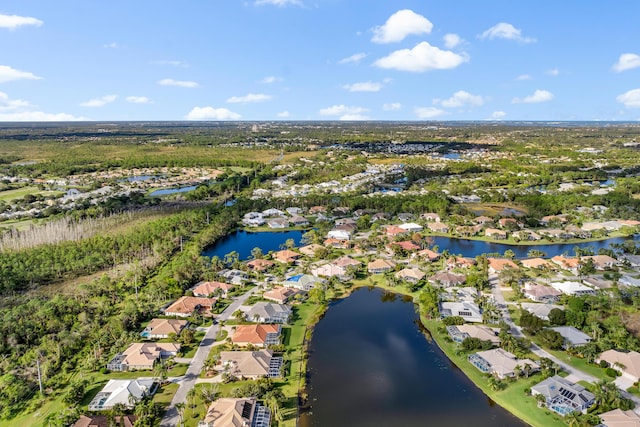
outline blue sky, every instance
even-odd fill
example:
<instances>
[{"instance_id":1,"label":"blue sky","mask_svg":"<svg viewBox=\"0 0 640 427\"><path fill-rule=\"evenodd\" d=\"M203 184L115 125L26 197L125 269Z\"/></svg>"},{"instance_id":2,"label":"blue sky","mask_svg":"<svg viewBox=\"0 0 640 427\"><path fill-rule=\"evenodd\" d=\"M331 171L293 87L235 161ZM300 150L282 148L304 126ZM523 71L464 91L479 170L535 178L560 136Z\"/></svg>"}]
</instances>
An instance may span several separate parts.
<instances>
[{"instance_id":1,"label":"blue sky","mask_svg":"<svg viewBox=\"0 0 640 427\"><path fill-rule=\"evenodd\" d=\"M580 0L208 0L113 0L100 2L81 0L8 0L0 4L0 121L35 120L529 120L640 120L640 1L620 0L612 3Z\"/></svg>"}]
</instances>

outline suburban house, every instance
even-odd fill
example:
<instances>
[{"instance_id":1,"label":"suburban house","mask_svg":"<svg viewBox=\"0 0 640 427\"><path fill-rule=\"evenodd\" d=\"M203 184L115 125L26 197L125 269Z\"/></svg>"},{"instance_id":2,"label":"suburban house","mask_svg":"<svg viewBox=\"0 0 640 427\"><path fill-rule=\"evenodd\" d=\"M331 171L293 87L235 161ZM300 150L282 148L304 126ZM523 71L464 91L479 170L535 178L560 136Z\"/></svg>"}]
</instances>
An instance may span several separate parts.
<instances>
[{"instance_id":1,"label":"suburban house","mask_svg":"<svg viewBox=\"0 0 640 427\"><path fill-rule=\"evenodd\" d=\"M485 236L493 238L499 240L503 240L507 239L508 236L507 231L499 229L493 228L486 228L485 231Z\"/></svg>"},{"instance_id":2,"label":"suburban house","mask_svg":"<svg viewBox=\"0 0 640 427\"><path fill-rule=\"evenodd\" d=\"M425 258L427 258L430 262L436 261L440 258L440 254L432 250L429 249L425 249L418 252L418 256Z\"/></svg>"},{"instance_id":3,"label":"suburban house","mask_svg":"<svg viewBox=\"0 0 640 427\"><path fill-rule=\"evenodd\" d=\"M255 397L249 397L247 398L221 398L217 399L210 405L204 418L198 425L199 427L269 427L270 423L270 411L265 407L260 405Z\"/></svg>"},{"instance_id":4,"label":"suburban house","mask_svg":"<svg viewBox=\"0 0 640 427\"><path fill-rule=\"evenodd\" d=\"M538 303L520 303L521 308L543 320L549 320L549 314L551 310L555 309L559 309L564 311L564 307L559 305L550 304L544 303L546 304Z\"/></svg>"},{"instance_id":5,"label":"suburban house","mask_svg":"<svg viewBox=\"0 0 640 427\"><path fill-rule=\"evenodd\" d=\"M440 286L449 287L462 285L466 280L466 276L461 274L456 274L448 272L440 272L432 276L429 280L429 282L435 285Z\"/></svg>"},{"instance_id":6,"label":"suburban house","mask_svg":"<svg viewBox=\"0 0 640 427\"><path fill-rule=\"evenodd\" d=\"M611 349L602 353L596 358L596 362L604 361L608 362L611 367L621 372L622 376L634 383L640 381L640 353L634 351L628 352L624 352Z\"/></svg>"},{"instance_id":7,"label":"suburban house","mask_svg":"<svg viewBox=\"0 0 640 427\"><path fill-rule=\"evenodd\" d=\"M513 218L502 218L498 220L498 225L503 228L522 228L523 224L515 219Z\"/></svg>"},{"instance_id":8,"label":"suburban house","mask_svg":"<svg viewBox=\"0 0 640 427\"><path fill-rule=\"evenodd\" d=\"M517 366L524 370L527 364L532 372L540 369L539 365L535 362L529 359L517 359L516 356L500 348L470 354L468 357L469 362L482 372L494 375L501 379L515 376L515 370Z\"/></svg>"},{"instance_id":9,"label":"suburban house","mask_svg":"<svg viewBox=\"0 0 640 427\"><path fill-rule=\"evenodd\" d=\"M449 231L449 226L441 222L430 222L426 224L426 225L429 230L433 232L446 233L450 232Z\"/></svg>"},{"instance_id":10,"label":"suburban house","mask_svg":"<svg viewBox=\"0 0 640 427\"><path fill-rule=\"evenodd\" d=\"M334 261L333 264L340 267L347 267L351 266L352 267L359 268L362 264L362 262L358 260L352 258L348 256L342 256Z\"/></svg>"},{"instance_id":11,"label":"suburban house","mask_svg":"<svg viewBox=\"0 0 640 427\"><path fill-rule=\"evenodd\" d=\"M483 224L493 223L493 219L489 217L485 216L478 216L472 221L476 224L480 224L485 225Z\"/></svg>"},{"instance_id":12,"label":"suburban house","mask_svg":"<svg viewBox=\"0 0 640 427\"><path fill-rule=\"evenodd\" d=\"M308 226L309 222L305 217L297 215L295 215L289 218L289 222L295 226Z\"/></svg>"},{"instance_id":13,"label":"suburban house","mask_svg":"<svg viewBox=\"0 0 640 427\"><path fill-rule=\"evenodd\" d=\"M80 417L71 427L111 427L112 424L108 416L104 415L96 415L92 416L82 415ZM115 416L113 421L114 421L116 426L123 427L132 427L137 419L137 416L133 415L124 415L120 416Z\"/></svg>"},{"instance_id":14,"label":"suburban house","mask_svg":"<svg viewBox=\"0 0 640 427\"><path fill-rule=\"evenodd\" d=\"M316 215L320 213L325 213L327 212L327 208L323 206L314 206L310 208L309 209L309 214L312 215Z\"/></svg>"},{"instance_id":15,"label":"suburban house","mask_svg":"<svg viewBox=\"0 0 640 427\"><path fill-rule=\"evenodd\" d=\"M270 208L263 211L262 212L263 217L283 217L285 216L285 212L281 211L281 210L273 208Z\"/></svg>"},{"instance_id":16,"label":"suburban house","mask_svg":"<svg viewBox=\"0 0 640 427\"><path fill-rule=\"evenodd\" d=\"M252 271L262 272L267 270L275 264L274 262L269 260L263 259L253 259L255 260L248 261L246 264L247 268Z\"/></svg>"},{"instance_id":17,"label":"suburban house","mask_svg":"<svg viewBox=\"0 0 640 427\"><path fill-rule=\"evenodd\" d=\"M302 254L307 256L310 257L314 257L316 252L320 249L324 249L324 246L314 243L304 246L303 246L298 249Z\"/></svg>"},{"instance_id":18,"label":"suburban house","mask_svg":"<svg viewBox=\"0 0 640 427\"><path fill-rule=\"evenodd\" d=\"M352 246L349 240L344 240L332 238L328 238L323 241L323 243L325 246L334 248L339 249L348 249Z\"/></svg>"},{"instance_id":19,"label":"suburban house","mask_svg":"<svg viewBox=\"0 0 640 427\"><path fill-rule=\"evenodd\" d=\"M92 411L100 411L110 409L117 404L122 404L129 408L136 406L132 402L141 400L146 396L152 395L155 391L157 384L153 378L148 379L128 380L109 380L103 388L91 401L88 408Z\"/></svg>"},{"instance_id":20,"label":"suburban house","mask_svg":"<svg viewBox=\"0 0 640 427\"><path fill-rule=\"evenodd\" d=\"M258 324L256 325L238 325L231 339L233 343L241 346L245 346L250 344L259 347L265 347L269 345L280 344L281 325L277 324Z\"/></svg>"},{"instance_id":21,"label":"suburban house","mask_svg":"<svg viewBox=\"0 0 640 427\"><path fill-rule=\"evenodd\" d=\"M458 316L463 318L467 322L481 323L483 321L482 317L482 313L479 307L474 303L465 301L463 302L440 302L439 307L440 313L442 318L454 316Z\"/></svg>"},{"instance_id":22,"label":"suburban house","mask_svg":"<svg viewBox=\"0 0 640 427\"><path fill-rule=\"evenodd\" d=\"M532 396L541 395L545 396L545 406L549 409L557 413L562 416L575 412L585 413L595 402L595 396L590 392L580 385L571 382L562 377L555 375L531 387L531 392Z\"/></svg>"},{"instance_id":23,"label":"suburban house","mask_svg":"<svg viewBox=\"0 0 640 427\"><path fill-rule=\"evenodd\" d=\"M292 297L298 293L298 291L292 288L278 286L268 291L264 292L263 297L265 299L276 302L276 303L283 304L290 300Z\"/></svg>"},{"instance_id":24,"label":"suburban house","mask_svg":"<svg viewBox=\"0 0 640 427\"><path fill-rule=\"evenodd\" d=\"M206 315L211 309L215 305L216 299L214 298L183 296L169 306L164 310L164 314L168 316L189 317L195 312Z\"/></svg>"},{"instance_id":25,"label":"suburban house","mask_svg":"<svg viewBox=\"0 0 640 427\"><path fill-rule=\"evenodd\" d=\"M325 282L324 280L309 274L297 274L286 279L283 284L288 287L292 287L304 291L308 291Z\"/></svg>"},{"instance_id":26,"label":"suburban house","mask_svg":"<svg viewBox=\"0 0 640 427\"><path fill-rule=\"evenodd\" d=\"M547 286L545 286L537 283L527 282L524 287L523 292L524 296L529 299L536 302L556 302L559 300L559 296L563 293L558 290Z\"/></svg>"},{"instance_id":27,"label":"suburban house","mask_svg":"<svg viewBox=\"0 0 640 427\"><path fill-rule=\"evenodd\" d=\"M420 219L430 222L440 222L441 220L441 218L439 214L435 213L424 213L420 215Z\"/></svg>"},{"instance_id":28,"label":"suburban house","mask_svg":"<svg viewBox=\"0 0 640 427\"><path fill-rule=\"evenodd\" d=\"M509 268L514 269L519 269L518 265L514 263L511 259L505 258L487 258L488 264L488 269L489 273L493 273L494 274L499 273L505 269Z\"/></svg>"},{"instance_id":29,"label":"suburban house","mask_svg":"<svg viewBox=\"0 0 640 427\"><path fill-rule=\"evenodd\" d=\"M636 427L640 426L640 415L636 414L633 410L623 411L620 409L616 409L603 413L599 415L601 422L600 427Z\"/></svg>"},{"instance_id":30,"label":"suburban house","mask_svg":"<svg viewBox=\"0 0 640 427\"><path fill-rule=\"evenodd\" d=\"M578 269L581 261L577 258L569 258L562 256L558 255L551 258L551 261L557 265L562 269L572 272L574 274L578 274Z\"/></svg>"},{"instance_id":31,"label":"suburban house","mask_svg":"<svg viewBox=\"0 0 640 427\"><path fill-rule=\"evenodd\" d=\"M220 364L222 369L226 372L238 378L255 379L267 377L271 378L275 378L281 375L280 369L283 361L282 357L273 357L273 351L264 349L259 351L224 351L220 352Z\"/></svg>"},{"instance_id":32,"label":"suburban house","mask_svg":"<svg viewBox=\"0 0 640 427\"><path fill-rule=\"evenodd\" d=\"M521 264L526 268L542 270L547 269L554 270L557 266L548 260L542 258L536 257L538 258L533 258L525 259L521 260Z\"/></svg>"},{"instance_id":33,"label":"suburban house","mask_svg":"<svg viewBox=\"0 0 640 427\"><path fill-rule=\"evenodd\" d=\"M183 329L190 323L186 320L178 319L162 319L156 318L151 320L144 330L140 334L143 338L150 339L161 339L168 338L170 334L179 335Z\"/></svg>"},{"instance_id":34,"label":"suburban house","mask_svg":"<svg viewBox=\"0 0 640 427\"><path fill-rule=\"evenodd\" d=\"M448 259L447 260L447 268L451 269L454 268L469 268L474 266L476 261L472 258L466 257L452 257Z\"/></svg>"},{"instance_id":35,"label":"suburban house","mask_svg":"<svg viewBox=\"0 0 640 427\"><path fill-rule=\"evenodd\" d=\"M564 338L564 342L563 347L565 349L574 347L584 345L591 342L592 338L586 334L576 328L572 326L559 326L548 328L559 333Z\"/></svg>"},{"instance_id":36,"label":"suburban house","mask_svg":"<svg viewBox=\"0 0 640 427\"><path fill-rule=\"evenodd\" d=\"M350 240L353 233L347 230L339 229L334 228L327 233L327 238L330 238L338 240Z\"/></svg>"},{"instance_id":37,"label":"suburban house","mask_svg":"<svg viewBox=\"0 0 640 427\"><path fill-rule=\"evenodd\" d=\"M245 225L249 226L253 226L255 227L263 225L265 222L262 213L256 212L250 212L246 214L245 214L242 221Z\"/></svg>"},{"instance_id":38,"label":"suburban house","mask_svg":"<svg viewBox=\"0 0 640 427\"><path fill-rule=\"evenodd\" d=\"M598 270L606 270L611 268L620 264L616 259L611 257L607 255L595 255L591 256L584 256L580 258L582 263L590 259L593 263L593 266Z\"/></svg>"},{"instance_id":39,"label":"suburban house","mask_svg":"<svg viewBox=\"0 0 640 427\"><path fill-rule=\"evenodd\" d=\"M535 241L540 240L543 238L539 234L531 230L527 229L521 229L523 230L519 230L512 232L512 238L527 241Z\"/></svg>"},{"instance_id":40,"label":"suburban house","mask_svg":"<svg viewBox=\"0 0 640 427\"><path fill-rule=\"evenodd\" d=\"M385 234L389 237L393 237L407 233L409 233L404 229L394 225L387 225L389 226L385 226Z\"/></svg>"},{"instance_id":41,"label":"suburban house","mask_svg":"<svg viewBox=\"0 0 640 427\"><path fill-rule=\"evenodd\" d=\"M422 226L416 223L404 223L399 226L399 227L409 232L419 232L423 230Z\"/></svg>"},{"instance_id":42,"label":"suburban house","mask_svg":"<svg viewBox=\"0 0 640 427\"><path fill-rule=\"evenodd\" d=\"M116 355L107 365L107 369L114 371L147 370L152 370L155 364L158 360L176 356L180 349L180 344L174 343L133 343L123 352Z\"/></svg>"},{"instance_id":43,"label":"suburban house","mask_svg":"<svg viewBox=\"0 0 640 427\"><path fill-rule=\"evenodd\" d=\"M332 263L326 264L315 268L311 270L311 274L317 277L331 277L335 276L339 278L345 279L349 280L349 276L345 267L338 266Z\"/></svg>"},{"instance_id":44,"label":"suburban house","mask_svg":"<svg viewBox=\"0 0 640 427\"><path fill-rule=\"evenodd\" d=\"M395 273L395 277L400 280L406 281L412 283L417 283L427 275L420 270L416 268L406 268L402 270Z\"/></svg>"},{"instance_id":45,"label":"suburban house","mask_svg":"<svg viewBox=\"0 0 640 427\"><path fill-rule=\"evenodd\" d=\"M367 269L370 274L382 274L391 271L395 268L396 264L394 261L382 259L376 259L368 264Z\"/></svg>"},{"instance_id":46,"label":"suburban house","mask_svg":"<svg viewBox=\"0 0 640 427\"><path fill-rule=\"evenodd\" d=\"M402 250L406 252L411 252L415 251L420 250L420 246L417 245L411 241L400 241L398 242L393 242L389 244L389 248L391 249L391 252L393 252L394 247L400 248Z\"/></svg>"},{"instance_id":47,"label":"suburban house","mask_svg":"<svg viewBox=\"0 0 640 427\"><path fill-rule=\"evenodd\" d=\"M567 295L575 296L590 295L596 295L596 291L592 288L585 285L579 282L568 281L564 282L552 282L551 285L553 288Z\"/></svg>"},{"instance_id":48,"label":"suburban house","mask_svg":"<svg viewBox=\"0 0 640 427\"><path fill-rule=\"evenodd\" d=\"M291 308L286 305L267 302L257 302L245 313L247 320L259 323L287 323L291 314Z\"/></svg>"},{"instance_id":49,"label":"suburban house","mask_svg":"<svg viewBox=\"0 0 640 427\"><path fill-rule=\"evenodd\" d=\"M500 339L498 336L498 329L492 328L482 325L473 325L465 324L463 325L455 325L447 326L446 328L449 335L454 342L461 343L467 338L477 338L484 341L489 341L494 345L500 345Z\"/></svg>"},{"instance_id":50,"label":"suburban house","mask_svg":"<svg viewBox=\"0 0 640 427\"><path fill-rule=\"evenodd\" d=\"M304 211L302 208L298 207L287 207L285 210L288 214L292 216L301 215L305 212Z\"/></svg>"},{"instance_id":51,"label":"suburban house","mask_svg":"<svg viewBox=\"0 0 640 427\"><path fill-rule=\"evenodd\" d=\"M275 229L280 229L287 228L289 225L289 220L286 218L282 218L279 217L275 218L271 218L266 221L267 224L270 228Z\"/></svg>"},{"instance_id":52,"label":"suburban house","mask_svg":"<svg viewBox=\"0 0 640 427\"><path fill-rule=\"evenodd\" d=\"M215 295L216 296L220 295L224 297L228 297L228 292L232 290L235 285L221 282L213 281L204 281L197 284L192 290L194 296L199 297L207 297Z\"/></svg>"},{"instance_id":53,"label":"suburban house","mask_svg":"<svg viewBox=\"0 0 640 427\"><path fill-rule=\"evenodd\" d=\"M278 251L273 254L274 259L282 263L292 263L296 260L302 256L302 255L294 251L287 249L279 251Z\"/></svg>"}]
</instances>

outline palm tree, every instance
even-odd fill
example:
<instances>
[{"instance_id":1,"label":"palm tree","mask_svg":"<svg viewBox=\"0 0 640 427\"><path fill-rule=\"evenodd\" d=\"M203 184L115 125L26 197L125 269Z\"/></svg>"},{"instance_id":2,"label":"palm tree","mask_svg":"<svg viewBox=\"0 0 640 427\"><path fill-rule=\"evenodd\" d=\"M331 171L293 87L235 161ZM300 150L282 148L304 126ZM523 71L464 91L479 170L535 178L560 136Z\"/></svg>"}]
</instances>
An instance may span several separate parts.
<instances>
[{"instance_id":1,"label":"palm tree","mask_svg":"<svg viewBox=\"0 0 640 427\"><path fill-rule=\"evenodd\" d=\"M208 388L206 385L201 389L201 395L204 402L208 405L214 401L217 397L219 390L219 385L216 383L211 383Z\"/></svg>"},{"instance_id":2,"label":"palm tree","mask_svg":"<svg viewBox=\"0 0 640 427\"><path fill-rule=\"evenodd\" d=\"M500 381L494 376L492 374L488 379L488 385L490 389L494 391L498 391L500 389L501 385Z\"/></svg>"},{"instance_id":3,"label":"palm tree","mask_svg":"<svg viewBox=\"0 0 640 427\"><path fill-rule=\"evenodd\" d=\"M175 405L177 411L180 418L179 425L181 426L183 425L183 421L185 408L185 403L180 402Z\"/></svg>"},{"instance_id":4,"label":"palm tree","mask_svg":"<svg viewBox=\"0 0 640 427\"><path fill-rule=\"evenodd\" d=\"M515 374L516 379L519 379L523 372L522 368L520 365L516 365L513 370L514 376Z\"/></svg>"},{"instance_id":5,"label":"palm tree","mask_svg":"<svg viewBox=\"0 0 640 427\"><path fill-rule=\"evenodd\" d=\"M546 397L542 394L538 394L536 396L536 400L539 408L545 406L546 402Z\"/></svg>"},{"instance_id":6,"label":"palm tree","mask_svg":"<svg viewBox=\"0 0 640 427\"><path fill-rule=\"evenodd\" d=\"M581 420L580 413L575 411L565 415L564 418L568 423L569 427L579 427L581 423Z\"/></svg>"},{"instance_id":7,"label":"palm tree","mask_svg":"<svg viewBox=\"0 0 640 427\"><path fill-rule=\"evenodd\" d=\"M529 363L525 363L523 369L523 370L525 374L526 378L528 378L530 373L532 369L532 367Z\"/></svg>"}]
</instances>

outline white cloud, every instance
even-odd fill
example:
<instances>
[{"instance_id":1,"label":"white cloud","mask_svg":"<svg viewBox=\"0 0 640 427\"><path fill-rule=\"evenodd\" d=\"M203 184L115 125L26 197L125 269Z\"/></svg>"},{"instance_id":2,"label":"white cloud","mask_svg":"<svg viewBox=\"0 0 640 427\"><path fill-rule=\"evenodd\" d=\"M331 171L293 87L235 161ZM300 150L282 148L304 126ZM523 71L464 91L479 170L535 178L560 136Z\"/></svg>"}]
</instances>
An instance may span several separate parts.
<instances>
[{"instance_id":1,"label":"white cloud","mask_svg":"<svg viewBox=\"0 0 640 427\"><path fill-rule=\"evenodd\" d=\"M141 104L149 104L153 102L147 97L141 96L130 96L126 98L126 101L130 103Z\"/></svg>"},{"instance_id":2,"label":"white cloud","mask_svg":"<svg viewBox=\"0 0 640 427\"><path fill-rule=\"evenodd\" d=\"M104 44L103 45L104 48L114 49L118 49L120 47L117 42L113 42Z\"/></svg>"},{"instance_id":3,"label":"white cloud","mask_svg":"<svg viewBox=\"0 0 640 427\"><path fill-rule=\"evenodd\" d=\"M290 117L290 115L289 111L285 111L287 110L277 113L277 117L282 118L286 118Z\"/></svg>"},{"instance_id":4,"label":"white cloud","mask_svg":"<svg viewBox=\"0 0 640 427\"><path fill-rule=\"evenodd\" d=\"M30 106L30 102L18 99L10 99L8 95L4 92L0 92L0 111L10 111L28 107Z\"/></svg>"},{"instance_id":5,"label":"white cloud","mask_svg":"<svg viewBox=\"0 0 640 427\"><path fill-rule=\"evenodd\" d=\"M560 70L556 68L557 69L549 69L547 72L548 75L553 76L558 76L560 74Z\"/></svg>"},{"instance_id":6,"label":"white cloud","mask_svg":"<svg viewBox=\"0 0 640 427\"><path fill-rule=\"evenodd\" d=\"M198 83L193 81L181 81L168 78L167 79L163 79L156 82L160 85L167 86L174 86L186 88L194 88L199 87Z\"/></svg>"},{"instance_id":7,"label":"white cloud","mask_svg":"<svg viewBox=\"0 0 640 427\"><path fill-rule=\"evenodd\" d=\"M391 111L398 110L402 108L402 104L397 102L393 103L384 103L382 107L384 111Z\"/></svg>"},{"instance_id":8,"label":"white cloud","mask_svg":"<svg viewBox=\"0 0 640 427\"><path fill-rule=\"evenodd\" d=\"M528 96L524 98L514 98L511 103L537 103L546 102L554 99L554 95L550 92L546 90L536 90L533 94Z\"/></svg>"},{"instance_id":9,"label":"white cloud","mask_svg":"<svg viewBox=\"0 0 640 427\"><path fill-rule=\"evenodd\" d=\"M480 96L471 94L465 91L461 90L454 93L452 97L444 100L434 99L434 104L439 105L446 108L456 108L461 107L466 105L473 106L482 106L485 100Z\"/></svg>"},{"instance_id":10,"label":"white cloud","mask_svg":"<svg viewBox=\"0 0 640 427\"><path fill-rule=\"evenodd\" d=\"M415 115L420 119L429 119L444 115L446 111L433 107L419 107L414 109Z\"/></svg>"},{"instance_id":11,"label":"white cloud","mask_svg":"<svg viewBox=\"0 0 640 427\"><path fill-rule=\"evenodd\" d=\"M99 98L95 98L88 101L86 101L80 104L80 106L87 107L101 107L105 105L113 102L117 99L117 95L107 95Z\"/></svg>"},{"instance_id":12,"label":"white cloud","mask_svg":"<svg viewBox=\"0 0 640 427\"><path fill-rule=\"evenodd\" d=\"M264 77L260 82L261 83L268 84L272 84L277 82L281 82L284 80L280 77L272 76L266 76L268 77Z\"/></svg>"},{"instance_id":13,"label":"white cloud","mask_svg":"<svg viewBox=\"0 0 640 427\"><path fill-rule=\"evenodd\" d=\"M339 117L340 122L341 121L356 121L371 120L368 116L360 114L346 114Z\"/></svg>"},{"instance_id":14,"label":"white cloud","mask_svg":"<svg viewBox=\"0 0 640 427\"><path fill-rule=\"evenodd\" d=\"M621 95L617 96L616 100L620 103L624 104L627 108L640 108L640 88L636 89L630 90Z\"/></svg>"},{"instance_id":15,"label":"white cloud","mask_svg":"<svg viewBox=\"0 0 640 427\"><path fill-rule=\"evenodd\" d=\"M526 37L522 36L521 30L516 28L511 24L502 22L504 23L499 23L485 31L478 37L481 39L487 39L491 40L496 39L501 39L514 40L523 43L532 43L536 41L536 38Z\"/></svg>"},{"instance_id":16,"label":"white cloud","mask_svg":"<svg viewBox=\"0 0 640 427\"><path fill-rule=\"evenodd\" d=\"M186 119L189 120L238 120L242 117L240 114L233 112L225 108L215 108L208 106L206 107L195 107L187 114Z\"/></svg>"},{"instance_id":17,"label":"white cloud","mask_svg":"<svg viewBox=\"0 0 640 427\"><path fill-rule=\"evenodd\" d=\"M612 67L613 71L620 72L640 67L640 55L632 53L625 53L620 56L618 60Z\"/></svg>"},{"instance_id":18,"label":"white cloud","mask_svg":"<svg viewBox=\"0 0 640 427\"><path fill-rule=\"evenodd\" d=\"M52 121L84 121L88 118L74 116L70 114L62 113L49 113L38 111L24 111L26 112L6 113L0 113L0 121L16 122L21 121L37 122Z\"/></svg>"},{"instance_id":19,"label":"white cloud","mask_svg":"<svg viewBox=\"0 0 640 427\"><path fill-rule=\"evenodd\" d=\"M374 28L373 31L374 35L370 41L382 44L402 41L406 37L409 35L430 34L433 24L426 18L408 9L398 11L389 17L385 24Z\"/></svg>"},{"instance_id":20,"label":"white cloud","mask_svg":"<svg viewBox=\"0 0 640 427\"><path fill-rule=\"evenodd\" d=\"M458 35L454 33L448 33L450 34L446 34L443 38L445 47L449 49L452 49L461 44L464 40Z\"/></svg>"},{"instance_id":21,"label":"white cloud","mask_svg":"<svg viewBox=\"0 0 640 427\"><path fill-rule=\"evenodd\" d=\"M383 86L382 83L376 82L372 82L360 82L351 84L343 85L343 88L351 92L377 92L381 90Z\"/></svg>"},{"instance_id":22,"label":"white cloud","mask_svg":"<svg viewBox=\"0 0 640 427\"><path fill-rule=\"evenodd\" d=\"M532 76L528 74L523 74L518 76L517 76L515 80L522 81L527 80L531 80L532 78Z\"/></svg>"},{"instance_id":23,"label":"white cloud","mask_svg":"<svg viewBox=\"0 0 640 427\"><path fill-rule=\"evenodd\" d=\"M6 28L12 30L16 29L19 27L28 25L39 26L43 25L43 21L33 17L29 17L14 15L10 15L0 14L0 28Z\"/></svg>"},{"instance_id":24,"label":"white cloud","mask_svg":"<svg viewBox=\"0 0 640 427\"><path fill-rule=\"evenodd\" d=\"M254 4L258 6L265 5L274 5L280 7L284 7L288 5L301 5L302 3L298 0L256 0Z\"/></svg>"},{"instance_id":25,"label":"white cloud","mask_svg":"<svg viewBox=\"0 0 640 427\"><path fill-rule=\"evenodd\" d=\"M325 116L356 116L368 112L368 109L362 107L354 106L346 106L341 104L339 105L335 105L320 110L318 114Z\"/></svg>"},{"instance_id":26,"label":"white cloud","mask_svg":"<svg viewBox=\"0 0 640 427\"><path fill-rule=\"evenodd\" d=\"M227 103L254 103L263 102L268 100L272 98L272 96L264 94L256 94L250 93L244 96L235 96L231 97L226 100Z\"/></svg>"},{"instance_id":27,"label":"white cloud","mask_svg":"<svg viewBox=\"0 0 640 427\"><path fill-rule=\"evenodd\" d=\"M357 53L342 59L338 61L338 64L357 63L358 63L368 55L364 53Z\"/></svg>"},{"instance_id":28,"label":"white cloud","mask_svg":"<svg viewBox=\"0 0 640 427\"><path fill-rule=\"evenodd\" d=\"M503 119L507 114L503 111L494 111L491 116L492 119L499 120Z\"/></svg>"},{"instance_id":29,"label":"white cloud","mask_svg":"<svg viewBox=\"0 0 640 427\"><path fill-rule=\"evenodd\" d=\"M402 70L400 71L422 72L439 69L450 69L455 68L468 60L468 56L459 54L449 51L443 50L431 45L427 42L422 42L411 49L403 49L392 52L391 54L375 61L374 65L380 68Z\"/></svg>"},{"instance_id":30,"label":"white cloud","mask_svg":"<svg viewBox=\"0 0 640 427\"><path fill-rule=\"evenodd\" d=\"M154 64L161 65L168 65L176 67L185 68L189 68L189 64L187 62L178 60L159 60L151 62Z\"/></svg>"},{"instance_id":31,"label":"white cloud","mask_svg":"<svg viewBox=\"0 0 640 427\"><path fill-rule=\"evenodd\" d=\"M33 73L21 71L5 65L0 65L0 83L4 83L9 81L18 80L37 80L42 78L33 74Z\"/></svg>"}]
</instances>

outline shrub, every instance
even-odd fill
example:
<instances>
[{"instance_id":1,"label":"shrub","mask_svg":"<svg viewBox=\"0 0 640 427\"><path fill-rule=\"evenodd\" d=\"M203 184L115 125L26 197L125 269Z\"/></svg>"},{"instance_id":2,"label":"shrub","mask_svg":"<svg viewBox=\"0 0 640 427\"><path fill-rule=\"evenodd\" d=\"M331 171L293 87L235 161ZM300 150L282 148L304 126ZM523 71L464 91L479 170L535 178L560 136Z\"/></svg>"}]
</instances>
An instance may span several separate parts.
<instances>
[{"instance_id":1,"label":"shrub","mask_svg":"<svg viewBox=\"0 0 640 427\"><path fill-rule=\"evenodd\" d=\"M619 372L612 368L609 367L605 369L605 374L610 377L615 378L619 376L620 374Z\"/></svg>"},{"instance_id":2,"label":"shrub","mask_svg":"<svg viewBox=\"0 0 640 427\"><path fill-rule=\"evenodd\" d=\"M599 366L604 369L607 368L609 368L609 363L607 361L603 360L602 359L599 363Z\"/></svg>"}]
</instances>

